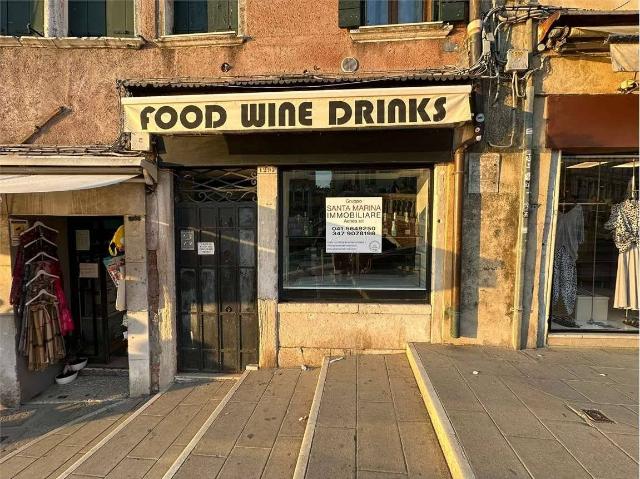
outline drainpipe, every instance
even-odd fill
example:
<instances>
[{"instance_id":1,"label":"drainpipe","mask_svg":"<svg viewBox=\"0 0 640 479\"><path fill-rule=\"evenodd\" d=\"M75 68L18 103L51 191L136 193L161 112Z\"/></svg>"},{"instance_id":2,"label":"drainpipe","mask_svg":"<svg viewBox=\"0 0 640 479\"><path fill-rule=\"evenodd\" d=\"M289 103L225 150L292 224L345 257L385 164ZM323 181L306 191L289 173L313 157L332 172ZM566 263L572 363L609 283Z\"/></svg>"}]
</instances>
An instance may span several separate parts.
<instances>
[{"instance_id":1,"label":"drainpipe","mask_svg":"<svg viewBox=\"0 0 640 479\"><path fill-rule=\"evenodd\" d=\"M521 169L522 175L518 237L518 243L516 261L516 275L514 283L514 303L512 323L512 345L515 350L523 349L522 339L523 335L522 330L524 307L526 257L528 241L528 231L530 199L531 164L533 140L533 116L535 91L533 74L529 74L527 78L526 93L523 108L523 152ZM525 47L529 52L533 51L533 37L534 33L533 22L530 18L526 23L527 34Z\"/></svg>"},{"instance_id":2,"label":"drainpipe","mask_svg":"<svg viewBox=\"0 0 640 479\"><path fill-rule=\"evenodd\" d=\"M474 66L480 59L482 51L482 37L481 0L470 0L469 5L469 23L467 27L467 34L469 39L470 59L471 66Z\"/></svg>"},{"instance_id":3,"label":"drainpipe","mask_svg":"<svg viewBox=\"0 0 640 479\"><path fill-rule=\"evenodd\" d=\"M454 167L455 171L454 190L453 231L451 305L449 310L450 322L450 336L455 339L460 337L461 256L462 246L463 197L465 164L465 152L471 144L480 141L482 137L482 129L480 125L484 123L484 114L476 113L475 118L476 124L473 135L458 146L454 152ZM482 51L482 24L480 6L481 0L469 0L469 22L467 29L470 47L470 63L472 67L479 61ZM483 102L481 95L476 95L476 105L481 109Z\"/></svg>"},{"instance_id":4,"label":"drainpipe","mask_svg":"<svg viewBox=\"0 0 640 479\"><path fill-rule=\"evenodd\" d=\"M454 203L453 218L452 279L450 317L450 334L452 338L460 338L460 330L461 264L462 241L463 203L463 193L465 166L465 154L470 144L476 142L476 137L472 136L457 147L454 153L454 168L455 172L454 187Z\"/></svg>"}]
</instances>

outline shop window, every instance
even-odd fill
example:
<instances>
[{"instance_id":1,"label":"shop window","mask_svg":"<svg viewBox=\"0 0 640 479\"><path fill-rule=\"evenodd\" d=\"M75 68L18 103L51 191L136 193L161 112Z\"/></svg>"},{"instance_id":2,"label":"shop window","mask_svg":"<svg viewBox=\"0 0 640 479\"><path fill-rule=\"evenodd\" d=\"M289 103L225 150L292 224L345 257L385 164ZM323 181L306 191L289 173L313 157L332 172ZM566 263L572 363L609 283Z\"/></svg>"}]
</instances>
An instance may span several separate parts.
<instances>
[{"instance_id":1,"label":"shop window","mask_svg":"<svg viewBox=\"0 0 640 479\"><path fill-rule=\"evenodd\" d=\"M69 26L68 35L72 37L127 37L134 36L134 0L68 0L68 18Z\"/></svg>"},{"instance_id":2,"label":"shop window","mask_svg":"<svg viewBox=\"0 0 640 479\"><path fill-rule=\"evenodd\" d=\"M551 331L585 331L638 332L638 158L602 157L575 157L562 160L553 264L550 327Z\"/></svg>"},{"instance_id":3,"label":"shop window","mask_svg":"<svg viewBox=\"0 0 640 479\"><path fill-rule=\"evenodd\" d=\"M0 0L0 35L7 36L16 36L43 35L44 0Z\"/></svg>"},{"instance_id":4,"label":"shop window","mask_svg":"<svg viewBox=\"0 0 640 479\"><path fill-rule=\"evenodd\" d=\"M173 34L189 34L213 32L228 32L237 30L238 16L238 0L173 0Z\"/></svg>"},{"instance_id":5,"label":"shop window","mask_svg":"<svg viewBox=\"0 0 640 479\"><path fill-rule=\"evenodd\" d=\"M283 300L416 300L427 301L429 258L427 235L429 212L429 169L297 169L282 172L281 267L281 296Z\"/></svg>"},{"instance_id":6,"label":"shop window","mask_svg":"<svg viewBox=\"0 0 640 479\"><path fill-rule=\"evenodd\" d=\"M435 0L431 1L419 0L340 0L339 7L339 27L344 28L357 28L361 26L404 24L437 21L451 22L458 21L465 21L468 16L468 0Z\"/></svg>"}]
</instances>

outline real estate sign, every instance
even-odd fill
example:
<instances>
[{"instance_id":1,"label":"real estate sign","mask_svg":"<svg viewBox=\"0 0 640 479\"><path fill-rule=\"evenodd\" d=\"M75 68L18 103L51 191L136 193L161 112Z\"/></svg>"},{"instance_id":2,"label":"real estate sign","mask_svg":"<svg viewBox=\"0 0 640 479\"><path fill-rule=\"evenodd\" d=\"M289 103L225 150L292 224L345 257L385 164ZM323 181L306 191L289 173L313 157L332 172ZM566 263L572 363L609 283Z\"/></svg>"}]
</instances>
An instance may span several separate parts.
<instances>
[{"instance_id":1,"label":"real estate sign","mask_svg":"<svg viewBox=\"0 0 640 479\"><path fill-rule=\"evenodd\" d=\"M334 197L326 199L325 209L326 229L326 253L382 253L381 239L382 235L382 197Z\"/></svg>"}]
</instances>

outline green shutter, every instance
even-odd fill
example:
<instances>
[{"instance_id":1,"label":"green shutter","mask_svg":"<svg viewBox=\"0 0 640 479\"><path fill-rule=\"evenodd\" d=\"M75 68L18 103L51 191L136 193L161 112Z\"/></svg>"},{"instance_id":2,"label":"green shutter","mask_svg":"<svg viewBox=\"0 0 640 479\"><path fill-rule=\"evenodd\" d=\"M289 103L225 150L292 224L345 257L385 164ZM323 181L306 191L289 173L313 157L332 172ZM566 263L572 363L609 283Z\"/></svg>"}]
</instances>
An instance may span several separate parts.
<instances>
[{"instance_id":1,"label":"green shutter","mask_svg":"<svg viewBox=\"0 0 640 479\"><path fill-rule=\"evenodd\" d=\"M208 0L208 32L215 32L228 31L230 28L230 13L229 9L230 5L228 0Z\"/></svg>"},{"instance_id":2,"label":"green shutter","mask_svg":"<svg viewBox=\"0 0 640 479\"><path fill-rule=\"evenodd\" d=\"M106 27L106 0L87 0L87 31L86 36L95 37L107 36Z\"/></svg>"},{"instance_id":3,"label":"green shutter","mask_svg":"<svg viewBox=\"0 0 640 479\"><path fill-rule=\"evenodd\" d=\"M362 9L360 0L339 0L339 12L338 10L339 24L339 28L356 28L361 26L361 13Z\"/></svg>"},{"instance_id":4,"label":"green shutter","mask_svg":"<svg viewBox=\"0 0 640 479\"><path fill-rule=\"evenodd\" d=\"M172 33L175 34L185 34L189 33L189 0L174 0L173 7L173 17L174 21Z\"/></svg>"},{"instance_id":5,"label":"green shutter","mask_svg":"<svg viewBox=\"0 0 640 479\"><path fill-rule=\"evenodd\" d=\"M208 16L207 12L208 8L207 0L189 0L189 33L205 33L208 29Z\"/></svg>"},{"instance_id":6,"label":"green shutter","mask_svg":"<svg viewBox=\"0 0 640 479\"><path fill-rule=\"evenodd\" d=\"M133 4L133 0L108 0L106 4L106 32L107 36L121 37L134 35L133 20L133 13L134 8Z\"/></svg>"},{"instance_id":7,"label":"green shutter","mask_svg":"<svg viewBox=\"0 0 640 479\"><path fill-rule=\"evenodd\" d=\"M68 5L68 35L72 37L86 36L87 28L87 4L86 0L69 0Z\"/></svg>"},{"instance_id":8,"label":"green shutter","mask_svg":"<svg viewBox=\"0 0 640 479\"><path fill-rule=\"evenodd\" d=\"M27 26L30 23L32 28L43 34L43 3L39 0L0 0L0 30L3 35L22 36L31 34Z\"/></svg>"}]
</instances>

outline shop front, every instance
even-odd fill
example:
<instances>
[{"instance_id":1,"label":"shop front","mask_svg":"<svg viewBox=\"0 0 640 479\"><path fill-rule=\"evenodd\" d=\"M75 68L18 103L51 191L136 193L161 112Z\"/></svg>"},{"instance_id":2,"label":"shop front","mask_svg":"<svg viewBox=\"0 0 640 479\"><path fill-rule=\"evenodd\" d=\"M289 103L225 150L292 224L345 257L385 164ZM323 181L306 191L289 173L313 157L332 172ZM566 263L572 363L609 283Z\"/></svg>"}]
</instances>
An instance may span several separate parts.
<instances>
[{"instance_id":1,"label":"shop front","mask_svg":"<svg viewBox=\"0 0 640 479\"><path fill-rule=\"evenodd\" d=\"M3 350L2 405L14 406L41 393L56 381L65 383L74 381L80 367L127 369L131 377L130 390L132 395L147 394L149 390L149 361L141 361L142 346L149 338L143 333L147 326L146 276L134 272L144 271L146 188L145 175L155 175L155 168L139 155L86 154L76 150L69 154L38 151L25 146L0 153L0 199L2 230L2 310ZM133 301L143 293L145 301ZM132 295L127 305L126 294ZM125 275L125 264L130 274Z\"/></svg>"},{"instance_id":2,"label":"shop front","mask_svg":"<svg viewBox=\"0 0 640 479\"><path fill-rule=\"evenodd\" d=\"M469 85L370 88L335 88L278 90L262 84L260 91L226 93L224 84L207 87L215 93L148 96L149 82L145 82L143 96L129 83L130 96L122 98L126 130L143 145L152 134L158 147L159 167L173 176L175 247L177 362L179 371L240 371L250 364L281 367L319 364L324 355L404 350L407 341L431 341L432 332L444 326L433 322L434 297L439 318L444 317L443 298L449 291L444 275L451 257L445 234L450 222L450 191L453 150L462 142L464 129L472 120Z\"/></svg>"},{"instance_id":3,"label":"shop front","mask_svg":"<svg viewBox=\"0 0 640 479\"><path fill-rule=\"evenodd\" d=\"M547 98L546 144L554 149L551 173L556 183L550 187L554 194L551 222L553 230L553 249L549 251L548 318L548 344L574 344L578 338L585 344L607 344L607 339L617 345L636 344L638 329L639 260L638 251L639 197L638 124L637 95L558 95ZM581 128L574 128L579 121Z\"/></svg>"}]
</instances>

